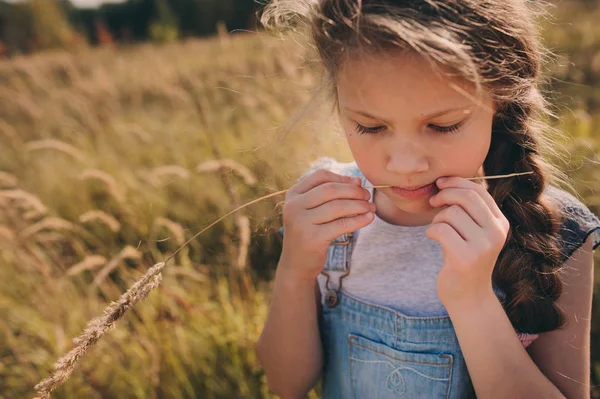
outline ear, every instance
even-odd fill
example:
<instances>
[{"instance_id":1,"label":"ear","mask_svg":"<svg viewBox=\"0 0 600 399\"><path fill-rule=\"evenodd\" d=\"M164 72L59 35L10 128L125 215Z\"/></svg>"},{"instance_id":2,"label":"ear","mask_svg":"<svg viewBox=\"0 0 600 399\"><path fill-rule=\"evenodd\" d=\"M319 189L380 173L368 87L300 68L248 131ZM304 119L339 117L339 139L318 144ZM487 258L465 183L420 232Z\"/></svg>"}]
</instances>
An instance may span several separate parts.
<instances>
[{"instance_id":1,"label":"ear","mask_svg":"<svg viewBox=\"0 0 600 399\"><path fill-rule=\"evenodd\" d=\"M505 106L505 104L504 102L500 100L494 99L493 102L494 111L494 115L498 113L499 110Z\"/></svg>"}]
</instances>

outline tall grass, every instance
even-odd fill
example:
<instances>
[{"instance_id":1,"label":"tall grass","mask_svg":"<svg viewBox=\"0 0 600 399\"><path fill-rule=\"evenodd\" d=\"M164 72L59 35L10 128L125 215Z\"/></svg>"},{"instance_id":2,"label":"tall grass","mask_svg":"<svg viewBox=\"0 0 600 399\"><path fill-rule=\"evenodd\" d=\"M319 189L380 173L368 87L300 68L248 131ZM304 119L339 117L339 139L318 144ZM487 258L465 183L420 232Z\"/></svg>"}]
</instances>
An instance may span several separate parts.
<instances>
[{"instance_id":1,"label":"tall grass","mask_svg":"<svg viewBox=\"0 0 600 399\"><path fill-rule=\"evenodd\" d=\"M0 63L1 96L12 101L0 109L0 234L0 316L4 322L0 331L0 398L20 398L34 395L33 385L49 375L54 361L76 347L70 340L80 334L88 321L98 316L153 265L165 259L197 231L241 203L286 187L321 150L349 160L347 151L328 125L302 125L296 135L279 143L276 127L308 97L315 78L312 69L302 65L302 54L295 45L252 35L225 42L213 40L191 41L175 45L104 49L76 55L56 51ZM256 204L215 226L185 247L162 272L163 281L154 294L128 312L80 361L67 382L52 394L56 398L270 397L262 371L255 358L254 345L266 316L270 281L281 248L277 234L281 197Z\"/></svg>"}]
</instances>

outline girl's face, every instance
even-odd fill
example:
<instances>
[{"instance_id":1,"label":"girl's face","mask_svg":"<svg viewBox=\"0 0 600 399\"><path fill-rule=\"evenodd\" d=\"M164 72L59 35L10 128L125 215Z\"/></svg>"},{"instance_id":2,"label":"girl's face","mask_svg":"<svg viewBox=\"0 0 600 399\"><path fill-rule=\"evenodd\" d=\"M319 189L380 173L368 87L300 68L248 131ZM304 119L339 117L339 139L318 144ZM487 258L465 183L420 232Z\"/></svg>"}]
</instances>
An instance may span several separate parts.
<instances>
[{"instance_id":1,"label":"girl's face","mask_svg":"<svg viewBox=\"0 0 600 399\"><path fill-rule=\"evenodd\" d=\"M395 55L389 56L373 56L348 60L338 74L336 78L340 122L343 127L350 149L359 168L373 185L389 185L402 188L415 188L435 183L436 179L443 176L473 177L482 173L482 166L490 146L494 103L491 94L487 92L476 100L474 88L467 83L435 73L428 62L416 56ZM377 207L377 215L389 223L400 225L429 225L433 217L443 208L433 208L429 203L429 199L437 190L418 197L403 195L390 188L374 189L373 200Z\"/></svg>"}]
</instances>

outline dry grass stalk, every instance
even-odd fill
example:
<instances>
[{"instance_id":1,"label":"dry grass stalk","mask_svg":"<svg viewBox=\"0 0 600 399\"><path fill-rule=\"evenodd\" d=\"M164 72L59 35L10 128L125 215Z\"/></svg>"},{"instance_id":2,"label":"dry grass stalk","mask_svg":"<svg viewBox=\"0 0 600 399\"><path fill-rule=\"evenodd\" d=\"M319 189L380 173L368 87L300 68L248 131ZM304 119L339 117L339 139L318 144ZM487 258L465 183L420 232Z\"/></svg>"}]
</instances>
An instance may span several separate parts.
<instances>
[{"instance_id":1,"label":"dry grass stalk","mask_svg":"<svg viewBox=\"0 0 600 399\"><path fill-rule=\"evenodd\" d=\"M79 175L79 179L83 181L88 180L98 180L104 183L112 197L120 203L124 201L125 196L123 191L118 183L114 177L107 173L103 171L96 169L86 169Z\"/></svg>"},{"instance_id":2,"label":"dry grass stalk","mask_svg":"<svg viewBox=\"0 0 600 399\"><path fill-rule=\"evenodd\" d=\"M25 210L30 210L25 213L23 217L27 220L41 216L47 213L47 209L40 199L33 194L19 189L12 190L0 191L0 197L5 199L18 202L18 207Z\"/></svg>"},{"instance_id":3,"label":"dry grass stalk","mask_svg":"<svg viewBox=\"0 0 600 399\"><path fill-rule=\"evenodd\" d=\"M163 227L167 229L172 233L175 238L177 245L183 245L185 241L185 234L184 230L181 225L173 221L163 217L159 217L154 220L154 225L158 227Z\"/></svg>"},{"instance_id":4,"label":"dry grass stalk","mask_svg":"<svg viewBox=\"0 0 600 399\"><path fill-rule=\"evenodd\" d=\"M66 380L73 371L74 366L90 347L102 337L127 310L146 297L155 288L160 284L161 273L167 262L176 256L179 251L201 234L230 215L250 205L275 196L286 193L289 189L285 189L258 198L238 207L219 218L189 239L164 261L156 264L121 297L106 308L102 317L90 321L83 334L72 341L78 346L56 362L54 371L50 377L42 381L35 386L39 396L33 399L49 399L49 394ZM487 179L514 176L515 174L500 176L486 176Z\"/></svg>"},{"instance_id":5,"label":"dry grass stalk","mask_svg":"<svg viewBox=\"0 0 600 399\"><path fill-rule=\"evenodd\" d=\"M147 297L151 291L159 285L162 277L160 272L164 266L163 261L152 267L148 272L115 302L112 302L104 311L103 315L90 321L82 334L73 340L75 347L69 352L54 364L54 370L50 377L43 380L34 387L38 395L35 399L49 399L51 392L67 380L73 370L75 365L86 352L93 345L105 334L114 327L117 320L129 309L137 303Z\"/></svg>"},{"instance_id":6,"label":"dry grass stalk","mask_svg":"<svg viewBox=\"0 0 600 399\"><path fill-rule=\"evenodd\" d=\"M145 130L144 129L144 128L136 124L132 123L131 123L129 124L128 124L124 127L126 131L134 136L138 139L144 144L148 144L152 142L152 135Z\"/></svg>"},{"instance_id":7,"label":"dry grass stalk","mask_svg":"<svg viewBox=\"0 0 600 399\"><path fill-rule=\"evenodd\" d=\"M81 228L66 220L56 217L46 217L45 219L26 228L20 231L20 235L24 240L34 235L38 232L44 229L53 230L65 230L83 234Z\"/></svg>"},{"instance_id":8,"label":"dry grass stalk","mask_svg":"<svg viewBox=\"0 0 600 399\"><path fill-rule=\"evenodd\" d=\"M0 137L7 137L11 144L13 149L17 149L21 147L22 141L20 136L17 132L15 128L3 119L0 119Z\"/></svg>"},{"instance_id":9,"label":"dry grass stalk","mask_svg":"<svg viewBox=\"0 0 600 399\"><path fill-rule=\"evenodd\" d=\"M17 186L18 182L18 178L15 176L7 172L0 171L0 188L13 188Z\"/></svg>"},{"instance_id":10,"label":"dry grass stalk","mask_svg":"<svg viewBox=\"0 0 600 399\"><path fill-rule=\"evenodd\" d=\"M53 231L41 231L36 233L35 237L37 238L35 242L45 247L49 244L55 244L60 243L61 245L66 243L70 239L59 232Z\"/></svg>"},{"instance_id":11,"label":"dry grass stalk","mask_svg":"<svg viewBox=\"0 0 600 399\"><path fill-rule=\"evenodd\" d=\"M151 173L155 176L161 178L165 176L169 177L170 176L175 176L179 177L183 179L188 179L191 175L190 171L181 166L177 165L166 165L154 168Z\"/></svg>"},{"instance_id":12,"label":"dry grass stalk","mask_svg":"<svg viewBox=\"0 0 600 399\"><path fill-rule=\"evenodd\" d=\"M239 251L237 260L238 268L242 269L245 267L249 248L250 244L251 236L250 222L248 217L244 215L240 215L238 222L239 235L240 235Z\"/></svg>"},{"instance_id":13,"label":"dry grass stalk","mask_svg":"<svg viewBox=\"0 0 600 399\"><path fill-rule=\"evenodd\" d=\"M103 211L99 210L92 210L80 215L79 220L82 223L87 223L95 221L98 221L106 225L110 230L114 232L118 232L121 226L119 222L111 215Z\"/></svg>"},{"instance_id":14,"label":"dry grass stalk","mask_svg":"<svg viewBox=\"0 0 600 399\"><path fill-rule=\"evenodd\" d=\"M471 178L464 178L467 180L483 180L494 179L511 177L515 176L531 174L535 172L531 171L529 172L525 172L508 174L504 175L486 176L475 177ZM392 187L394 186L388 185L381 185L379 186L362 186L365 188L383 188Z\"/></svg>"},{"instance_id":15,"label":"dry grass stalk","mask_svg":"<svg viewBox=\"0 0 600 399\"><path fill-rule=\"evenodd\" d=\"M85 257L84 260L70 267L66 274L66 275L71 276L78 274L84 270L91 270L106 264L107 261L106 258L100 255L91 255Z\"/></svg>"},{"instance_id":16,"label":"dry grass stalk","mask_svg":"<svg viewBox=\"0 0 600 399\"><path fill-rule=\"evenodd\" d=\"M109 274L119 265L121 261L127 259L141 261L141 253L131 246L126 246L114 257L108 262L98 274L95 278L92 284L93 287L100 285Z\"/></svg>"},{"instance_id":17,"label":"dry grass stalk","mask_svg":"<svg viewBox=\"0 0 600 399\"><path fill-rule=\"evenodd\" d=\"M212 160L199 163L196 167L196 172L205 172L216 171L225 168L230 169L238 174L244 180L245 184L250 185L256 184L256 179L250 170L244 166L230 159L223 159L219 160Z\"/></svg>"},{"instance_id":18,"label":"dry grass stalk","mask_svg":"<svg viewBox=\"0 0 600 399\"><path fill-rule=\"evenodd\" d=\"M85 155L79 150L73 146L67 143L54 139L47 139L43 140L38 140L29 142L25 144L25 150L29 152L38 150L49 149L64 153L72 157L78 161L81 162L85 161Z\"/></svg>"},{"instance_id":19,"label":"dry grass stalk","mask_svg":"<svg viewBox=\"0 0 600 399\"><path fill-rule=\"evenodd\" d=\"M160 355L150 340L145 336L141 334L137 336L139 342L142 346L150 355L151 359L150 378L152 387L157 387L160 382Z\"/></svg>"},{"instance_id":20,"label":"dry grass stalk","mask_svg":"<svg viewBox=\"0 0 600 399\"><path fill-rule=\"evenodd\" d=\"M208 281L208 278L204 275L200 273L193 269L180 267L169 268L167 274L175 276L182 276L193 280L199 283L204 283Z\"/></svg>"},{"instance_id":21,"label":"dry grass stalk","mask_svg":"<svg viewBox=\"0 0 600 399\"><path fill-rule=\"evenodd\" d=\"M0 239L4 242L13 242L16 236L13 230L9 228L10 227L4 225L0 225Z\"/></svg>"},{"instance_id":22,"label":"dry grass stalk","mask_svg":"<svg viewBox=\"0 0 600 399\"><path fill-rule=\"evenodd\" d=\"M162 188L163 184L161 181L161 179L154 175L153 175L151 169L150 171L141 169L140 169L135 172L138 177L144 182L152 186L153 188L160 189Z\"/></svg>"}]
</instances>

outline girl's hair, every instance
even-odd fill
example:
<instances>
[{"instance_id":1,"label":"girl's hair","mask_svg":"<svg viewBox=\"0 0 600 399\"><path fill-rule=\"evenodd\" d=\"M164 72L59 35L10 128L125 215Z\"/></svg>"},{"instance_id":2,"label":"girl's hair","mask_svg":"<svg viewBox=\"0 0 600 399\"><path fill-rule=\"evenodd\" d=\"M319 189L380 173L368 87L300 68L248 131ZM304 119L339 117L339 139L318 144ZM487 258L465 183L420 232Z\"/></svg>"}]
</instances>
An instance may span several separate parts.
<instances>
[{"instance_id":1,"label":"girl's hair","mask_svg":"<svg viewBox=\"0 0 600 399\"><path fill-rule=\"evenodd\" d=\"M491 147L484 163L485 175L494 175L533 171L533 174L505 179L488 179L488 190L512 225L505 245L497 261L492 277L495 285L506 293L503 306L514 327L521 332L536 333L550 331L565 325L564 315L555 303L563 291L559 273L563 258L558 239L563 215L558 204L542 194L548 183L570 187L564 172L543 159L543 151L556 155L547 133L558 133L544 121L549 117L554 117L538 88L542 61L552 54L541 46L534 19L543 12L541 8L535 9L531 1L519 0L273 0L263 11L261 22L267 28L300 33L308 38L323 68L323 83L313 101L323 92L338 106L335 83L336 75L348 57L383 54L388 50L415 53L429 61L434 68L472 83L479 94L481 89L489 89L498 107L493 119Z\"/></svg>"}]
</instances>

